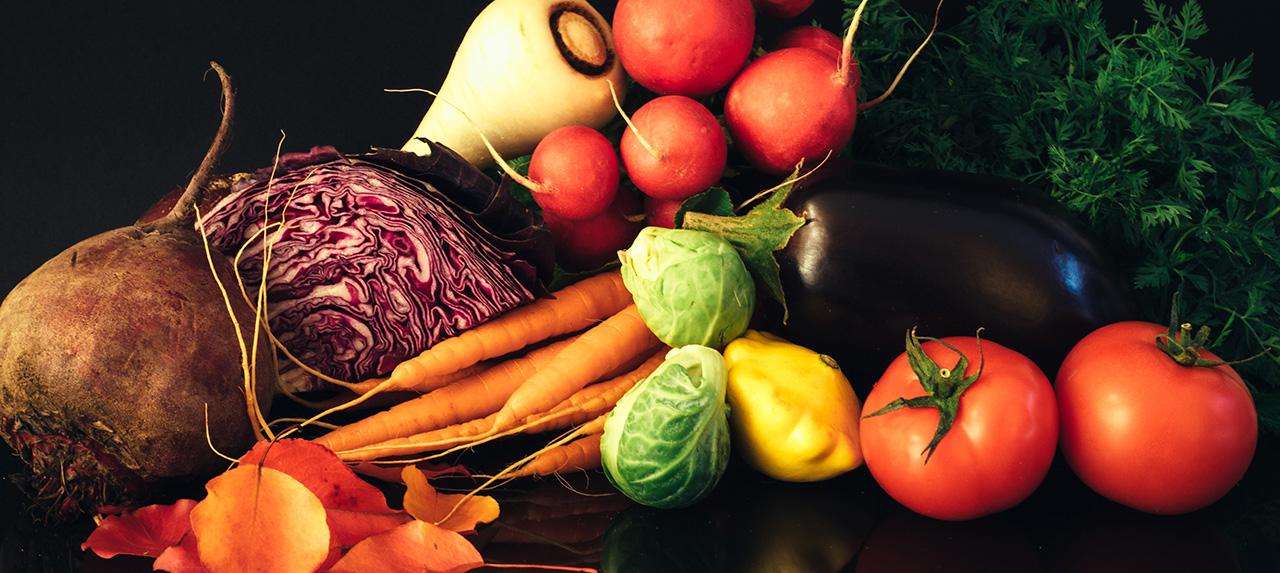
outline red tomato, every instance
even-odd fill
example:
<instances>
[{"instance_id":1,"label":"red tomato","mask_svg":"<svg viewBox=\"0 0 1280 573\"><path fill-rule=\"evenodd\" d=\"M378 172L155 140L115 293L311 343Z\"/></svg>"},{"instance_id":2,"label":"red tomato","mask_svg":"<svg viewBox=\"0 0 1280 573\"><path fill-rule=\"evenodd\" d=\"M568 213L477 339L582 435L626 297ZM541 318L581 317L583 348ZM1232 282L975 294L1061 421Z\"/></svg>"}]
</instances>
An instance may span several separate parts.
<instances>
[{"instance_id":1,"label":"red tomato","mask_svg":"<svg viewBox=\"0 0 1280 573\"><path fill-rule=\"evenodd\" d=\"M1021 354L991 341L980 343L985 362L981 376L960 397L956 420L927 463L922 452L932 439L940 419L939 410L928 408L905 408L877 416L863 418L860 425L862 452L871 474L889 495L913 511L938 519L955 520L971 519L1005 510L1025 500L1042 482L1054 455L1058 430L1057 405L1049 381L1034 363ZM926 395L905 354L898 357L872 389L864 405L864 412L875 412L899 397L912 398ZM975 337L953 337L944 339L971 360L964 376L976 374L980 360ZM935 341L923 343L924 352L945 369L957 363L958 354Z\"/></svg>"},{"instance_id":2,"label":"red tomato","mask_svg":"<svg viewBox=\"0 0 1280 573\"><path fill-rule=\"evenodd\" d=\"M1252 397L1238 374L1230 366L1198 367L1181 366L1156 345L1156 336L1168 332L1165 326L1143 322L1123 322L1105 326L1087 336L1073 348L1060 368L1056 383L1062 422L1061 439L1064 457L1086 485L1111 500L1142 511L1159 514L1181 514L1207 506L1225 495L1243 475L1254 455L1257 437L1257 417ZM1218 360L1213 354L1201 350L1203 359Z\"/></svg>"}]
</instances>

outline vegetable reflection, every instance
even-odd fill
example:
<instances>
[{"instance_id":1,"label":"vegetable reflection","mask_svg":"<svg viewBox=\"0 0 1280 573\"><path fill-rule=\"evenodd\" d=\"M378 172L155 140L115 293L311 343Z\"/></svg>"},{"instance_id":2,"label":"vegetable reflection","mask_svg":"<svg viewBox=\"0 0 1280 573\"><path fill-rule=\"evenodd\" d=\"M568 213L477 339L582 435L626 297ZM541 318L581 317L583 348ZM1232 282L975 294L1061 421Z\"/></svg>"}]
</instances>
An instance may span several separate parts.
<instances>
[{"instance_id":1,"label":"vegetable reflection","mask_svg":"<svg viewBox=\"0 0 1280 573\"><path fill-rule=\"evenodd\" d=\"M1023 534L998 515L965 522L948 522L931 519L900 508L877 524L858 557L855 573L906 573L944 571L951 573L1028 573L1041 571L1032 547Z\"/></svg>"},{"instance_id":2,"label":"vegetable reflection","mask_svg":"<svg viewBox=\"0 0 1280 573\"><path fill-rule=\"evenodd\" d=\"M789 484L762 480L752 475L753 483L729 483L702 504L680 511L665 511L634 507L618 516L606 536L602 572L731 571L738 573L833 573L844 570L852 561L871 528L873 518L868 501L850 493L849 479L809 484Z\"/></svg>"},{"instance_id":3,"label":"vegetable reflection","mask_svg":"<svg viewBox=\"0 0 1280 573\"><path fill-rule=\"evenodd\" d=\"M1101 504L1096 509L1075 515L1063 528L1050 552L1053 573L1143 573L1214 572L1229 573L1241 570L1234 551L1218 531L1200 513L1172 517L1149 515L1112 504Z\"/></svg>"}]
</instances>

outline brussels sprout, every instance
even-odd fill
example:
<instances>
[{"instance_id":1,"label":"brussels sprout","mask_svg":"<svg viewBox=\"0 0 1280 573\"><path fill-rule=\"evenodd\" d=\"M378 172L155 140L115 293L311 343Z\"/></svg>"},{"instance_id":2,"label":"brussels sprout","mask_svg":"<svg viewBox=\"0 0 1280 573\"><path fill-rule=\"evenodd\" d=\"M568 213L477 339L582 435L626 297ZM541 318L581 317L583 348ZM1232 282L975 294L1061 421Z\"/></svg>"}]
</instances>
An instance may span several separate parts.
<instances>
[{"instance_id":1,"label":"brussels sprout","mask_svg":"<svg viewBox=\"0 0 1280 573\"><path fill-rule=\"evenodd\" d=\"M673 347L697 344L719 349L745 332L755 304L755 286L741 258L731 244L719 236L708 232L649 227L642 230L630 248L619 253L624 283L632 295L645 322L660 340Z\"/></svg>"},{"instance_id":2,"label":"brussels sprout","mask_svg":"<svg viewBox=\"0 0 1280 573\"><path fill-rule=\"evenodd\" d=\"M601 443L602 464L611 483L631 499L643 505L664 508L689 506L710 493L724 472L729 456L728 408L726 404L727 368L723 357L715 350L704 346L690 345L670 351L661 366L622 397L607 418Z\"/></svg>"}]
</instances>

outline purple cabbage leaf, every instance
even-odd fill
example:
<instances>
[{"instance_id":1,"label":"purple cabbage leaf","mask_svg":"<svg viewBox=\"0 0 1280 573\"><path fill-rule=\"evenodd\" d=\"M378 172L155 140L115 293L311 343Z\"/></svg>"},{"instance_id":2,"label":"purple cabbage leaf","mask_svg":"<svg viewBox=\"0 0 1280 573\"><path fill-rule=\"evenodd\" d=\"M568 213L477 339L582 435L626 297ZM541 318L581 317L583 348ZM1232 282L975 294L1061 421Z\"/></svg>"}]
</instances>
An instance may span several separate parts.
<instances>
[{"instance_id":1,"label":"purple cabbage leaf","mask_svg":"<svg viewBox=\"0 0 1280 573\"><path fill-rule=\"evenodd\" d=\"M263 279L264 235L272 242L266 278L268 324L284 346L309 367L341 380L358 381L385 375L399 363L440 342L543 295L554 266L550 236L536 215L513 199L507 185L499 185L445 147L433 144L430 157L378 148L364 154L343 155L328 146L282 156L273 176L270 169L261 169L236 186L201 219L212 246L232 257L243 247L238 269L252 294ZM292 391L317 390L326 386L283 359L282 379Z\"/></svg>"}]
</instances>

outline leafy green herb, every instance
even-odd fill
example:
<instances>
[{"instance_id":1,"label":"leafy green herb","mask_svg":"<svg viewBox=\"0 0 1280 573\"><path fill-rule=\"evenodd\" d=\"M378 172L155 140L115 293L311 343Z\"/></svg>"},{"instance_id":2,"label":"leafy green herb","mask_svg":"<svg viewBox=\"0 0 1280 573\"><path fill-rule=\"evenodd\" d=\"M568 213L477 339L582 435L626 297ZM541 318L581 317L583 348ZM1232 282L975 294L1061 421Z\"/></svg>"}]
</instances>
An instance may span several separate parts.
<instances>
[{"instance_id":1,"label":"leafy green herb","mask_svg":"<svg viewBox=\"0 0 1280 573\"><path fill-rule=\"evenodd\" d=\"M1151 0L1143 2L1148 20L1118 33L1108 32L1099 0L991 0L974 5L960 23L940 33L890 99L860 119L851 152L857 158L901 165L995 174L1020 179L1043 188L1088 223L1131 277L1144 319L1162 323L1174 292L1182 289L1193 304L1181 310L1191 322L1217 324L1214 351L1230 361L1280 343L1280 105L1255 102L1247 85L1251 58L1219 64L1195 53L1190 44L1207 33L1200 5L1190 1L1175 10ZM895 0L872 0L864 14L857 48L866 93L881 92L927 29L928 15L911 15ZM1245 378L1258 389L1280 389L1280 352L1240 367ZM1273 392L1258 396L1263 420L1273 432L1280 431L1280 403Z\"/></svg>"},{"instance_id":2,"label":"leafy green herb","mask_svg":"<svg viewBox=\"0 0 1280 573\"><path fill-rule=\"evenodd\" d=\"M773 253L785 247L796 230L805 224L804 219L782 205L795 187L793 183L786 183L771 191L763 201L742 216L733 216L731 206L725 214L724 204L730 200L726 192L714 188L685 202L677 213L680 228L713 232L728 240L736 249L759 287L782 306L784 323L788 316L788 310L779 275L779 266ZM712 194L698 203L689 204L708 193ZM702 212L692 207L700 207L712 212Z\"/></svg>"},{"instance_id":3,"label":"leafy green herb","mask_svg":"<svg viewBox=\"0 0 1280 573\"><path fill-rule=\"evenodd\" d=\"M541 213L541 209L534 200L531 191L522 185L514 181L508 181L508 185L513 198L526 207L537 213ZM530 154L506 161L514 171L527 177L532 155ZM499 168L494 166L486 169L486 174L496 181L503 182L506 178L506 174Z\"/></svg>"}]
</instances>

